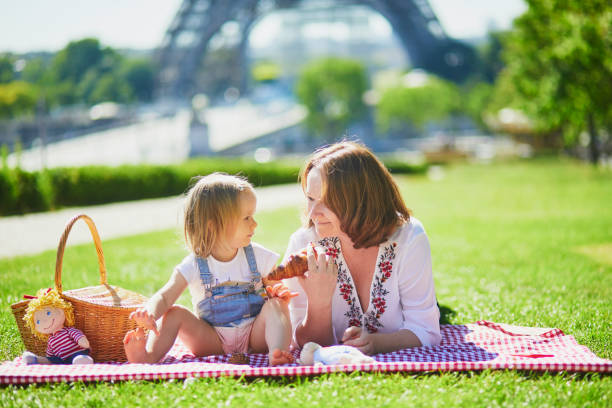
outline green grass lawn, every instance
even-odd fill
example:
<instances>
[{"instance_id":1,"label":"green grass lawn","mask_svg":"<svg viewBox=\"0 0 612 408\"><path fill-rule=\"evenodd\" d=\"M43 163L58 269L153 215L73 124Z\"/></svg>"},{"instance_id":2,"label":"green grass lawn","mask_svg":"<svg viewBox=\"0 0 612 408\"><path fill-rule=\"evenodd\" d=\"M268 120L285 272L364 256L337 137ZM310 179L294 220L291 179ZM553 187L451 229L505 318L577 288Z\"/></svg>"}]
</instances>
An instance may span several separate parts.
<instances>
[{"instance_id":1,"label":"green grass lawn","mask_svg":"<svg viewBox=\"0 0 612 408\"><path fill-rule=\"evenodd\" d=\"M520 325L561 328L601 357L612 359L612 173L567 161L537 160L491 165L459 164L443 168L445 177L434 182L423 176L399 177L399 182L407 204L426 227L431 244L438 299L450 323L463 324L483 319ZM459 373L397 374L360 373L327 375L318 377L257 380L224 378L183 381L57 384L25 387L3 387L0 391L0 406L173 406L179 404L191 406L264 406L269 404L287 406L449 406L612 406L612 382L609 375L587 374L546 374L511 371L487 371ZM104 242L109 283L150 295L166 281L174 266L186 253L180 231L163 231ZM0 359L12 359L24 350L9 306L23 295L53 284L55 250L37 255L0 260L0 331ZM299 226L299 208L257 213L256 241L283 254L289 234ZM97 284L97 261L92 245L68 247L64 258L63 281L66 289ZM191 303L186 293L179 301L187 307Z\"/></svg>"}]
</instances>

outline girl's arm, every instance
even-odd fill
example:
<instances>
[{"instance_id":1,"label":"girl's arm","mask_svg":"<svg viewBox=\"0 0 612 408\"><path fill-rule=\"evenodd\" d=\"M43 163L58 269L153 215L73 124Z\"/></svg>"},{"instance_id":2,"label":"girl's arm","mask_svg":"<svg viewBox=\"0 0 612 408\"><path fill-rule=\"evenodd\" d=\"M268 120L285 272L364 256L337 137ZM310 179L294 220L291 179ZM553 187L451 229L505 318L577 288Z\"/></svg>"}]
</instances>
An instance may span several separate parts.
<instances>
[{"instance_id":1,"label":"girl's arm","mask_svg":"<svg viewBox=\"0 0 612 408\"><path fill-rule=\"evenodd\" d=\"M146 307L155 319L159 319L176 301L187 287L188 283L179 271L175 269L167 283L159 290L156 293L149 301Z\"/></svg>"},{"instance_id":2,"label":"girl's arm","mask_svg":"<svg viewBox=\"0 0 612 408\"><path fill-rule=\"evenodd\" d=\"M130 314L130 318L134 320L140 325L151 330L158 334L157 327L155 321L161 317L172 306L187 287L188 283L179 271L175 269L167 283L151 297L144 308L141 308Z\"/></svg>"}]
</instances>

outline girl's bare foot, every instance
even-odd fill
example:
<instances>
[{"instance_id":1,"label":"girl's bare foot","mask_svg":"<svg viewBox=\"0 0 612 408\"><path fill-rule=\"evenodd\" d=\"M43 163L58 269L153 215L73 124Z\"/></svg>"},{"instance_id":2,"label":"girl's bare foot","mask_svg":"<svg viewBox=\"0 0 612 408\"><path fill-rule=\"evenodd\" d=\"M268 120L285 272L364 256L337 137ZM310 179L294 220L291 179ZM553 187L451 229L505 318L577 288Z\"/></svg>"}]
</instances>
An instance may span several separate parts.
<instances>
[{"instance_id":1,"label":"girl's bare foot","mask_svg":"<svg viewBox=\"0 0 612 408\"><path fill-rule=\"evenodd\" d=\"M269 366L273 366L292 363L294 362L294 358L290 352L278 349L275 349L269 353Z\"/></svg>"},{"instance_id":2,"label":"girl's bare foot","mask_svg":"<svg viewBox=\"0 0 612 408\"><path fill-rule=\"evenodd\" d=\"M130 363L148 363L148 355L146 351L146 345L147 339L145 331L140 327L136 329L128 331L124 337L123 341L125 354Z\"/></svg>"}]
</instances>

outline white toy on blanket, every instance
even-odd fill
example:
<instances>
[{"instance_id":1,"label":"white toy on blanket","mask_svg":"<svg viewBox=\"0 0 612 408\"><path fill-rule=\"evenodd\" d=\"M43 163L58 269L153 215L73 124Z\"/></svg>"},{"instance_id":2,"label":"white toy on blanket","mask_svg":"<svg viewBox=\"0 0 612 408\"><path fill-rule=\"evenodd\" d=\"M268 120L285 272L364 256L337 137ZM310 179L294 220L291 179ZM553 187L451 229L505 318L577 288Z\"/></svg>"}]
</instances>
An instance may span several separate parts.
<instances>
[{"instance_id":1,"label":"white toy on blanket","mask_svg":"<svg viewBox=\"0 0 612 408\"><path fill-rule=\"evenodd\" d=\"M313 342L307 342L301 350L299 361L300 365L330 365L353 364L364 364L377 362L373 358L366 355L356 348L351 346L341 345L323 347Z\"/></svg>"}]
</instances>

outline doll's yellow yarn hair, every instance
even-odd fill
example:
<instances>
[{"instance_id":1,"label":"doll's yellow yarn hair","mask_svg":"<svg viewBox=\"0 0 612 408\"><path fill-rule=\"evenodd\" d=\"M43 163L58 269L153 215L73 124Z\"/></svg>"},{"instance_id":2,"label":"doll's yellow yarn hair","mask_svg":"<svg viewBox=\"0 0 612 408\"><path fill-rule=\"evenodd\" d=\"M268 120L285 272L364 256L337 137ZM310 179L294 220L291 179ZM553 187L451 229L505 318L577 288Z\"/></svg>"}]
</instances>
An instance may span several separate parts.
<instances>
[{"instance_id":1,"label":"doll's yellow yarn hair","mask_svg":"<svg viewBox=\"0 0 612 408\"><path fill-rule=\"evenodd\" d=\"M36 330L34 313L39 310L40 310L46 307L50 307L62 309L65 315L65 326L74 326L74 314L72 305L60 297L58 291L55 289L50 290L46 289L40 289L37 293L36 297L29 302L23 319L26 323L34 335L43 340L48 340L49 335L41 333Z\"/></svg>"}]
</instances>

